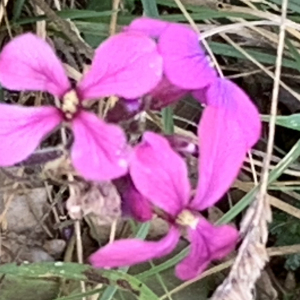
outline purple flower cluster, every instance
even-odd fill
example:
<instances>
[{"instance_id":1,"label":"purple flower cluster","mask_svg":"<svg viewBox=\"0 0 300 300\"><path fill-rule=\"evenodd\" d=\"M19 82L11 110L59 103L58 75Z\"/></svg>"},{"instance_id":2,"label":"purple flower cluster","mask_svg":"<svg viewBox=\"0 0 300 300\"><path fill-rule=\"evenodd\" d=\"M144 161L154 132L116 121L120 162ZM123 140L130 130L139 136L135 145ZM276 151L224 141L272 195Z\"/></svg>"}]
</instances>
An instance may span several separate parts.
<instances>
[{"instance_id":1,"label":"purple flower cluster","mask_svg":"<svg viewBox=\"0 0 300 300\"><path fill-rule=\"evenodd\" d=\"M63 122L73 130L74 140L70 154L73 166L81 176L88 180L99 181L116 179L122 177L126 182L123 194L132 215L139 221L147 221L153 217L153 208L158 208L170 225L169 233L159 241L154 242L135 239L120 240L101 248L91 256L90 261L95 267L115 267L131 265L166 255L174 249L180 237L180 231L184 228L187 232L191 245L189 254L176 268L176 275L184 281L200 274L212 260L224 257L234 249L238 238L238 231L229 225L215 226L209 223L200 212L214 205L228 189L236 177L248 151L258 140L261 128L258 111L244 92L236 85L227 79L219 78L199 43L199 36L190 28L183 25L145 18L139 18L131 23L124 31L109 38L98 47L90 69L74 89L71 85L62 64L48 44L33 34L24 34L14 39L5 46L0 55L0 82L3 87L12 90L27 90L48 92L60 99L60 106L25 107L0 103L0 166L10 166L22 161L32 154L44 138ZM124 131L117 125L108 124L93 113L86 111L83 105L85 101L113 95L123 99L139 99L147 95L152 100L152 107L162 107L180 99L185 93L192 93L194 97L206 106L198 127L199 151L198 167L199 177L196 194L192 196L185 161L172 147L168 139L151 132L145 132L142 141L133 148L128 145Z\"/></svg>"}]
</instances>

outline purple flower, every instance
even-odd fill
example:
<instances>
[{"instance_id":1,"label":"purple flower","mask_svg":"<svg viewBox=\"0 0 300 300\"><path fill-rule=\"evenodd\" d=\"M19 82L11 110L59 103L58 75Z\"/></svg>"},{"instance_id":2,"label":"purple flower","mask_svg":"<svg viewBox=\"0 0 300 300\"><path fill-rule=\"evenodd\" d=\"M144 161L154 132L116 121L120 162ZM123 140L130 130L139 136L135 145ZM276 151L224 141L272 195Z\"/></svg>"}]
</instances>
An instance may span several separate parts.
<instances>
[{"instance_id":1,"label":"purple flower","mask_svg":"<svg viewBox=\"0 0 300 300\"><path fill-rule=\"evenodd\" d=\"M158 49L163 58L163 70L166 77L173 85L186 90L194 90L201 89L207 86L217 78L217 74L214 68L211 67L210 62L200 44L198 35L194 30L187 26L182 24L172 23L143 17L135 20L127 27L124 29L128 32L132 32L134 31L141 32L157 40Z\"/></svg>"},{"instance_id":2,"label":"purple flower","mask_svg":"<svg viewBox=\"0 0 300 300\"><path fill-rule=\"evenodd\" d=\"M71 152L72 161L74 166L83 177L92 180L107 180L124 175L128 170L128 149L125 135L121 128L115 125L108 125L94 114L84 110L82 106L86 100L113 95L129 98L138 98L153 89L162 78L162 59L158 52L155 42L143 34L135 32L128 32L118 34L110 38L100 45L96 52L91 68L79 83L73 90L65 72L63 66L49 45L33 34L24 34L14 39L6 45L0 55L0 81L3 87L13 90L38 90L51 93L61 99L61 108L48 106L38 107L23 107L15 105L0 104L0 137L1 141L0 152L0 166L9 166L17 163L27 158L38 146L44 138L48 134L64 121L69 122L74 134L74 142Z\"/></svg>"},{"instance_id":3,"label":"purple flower","mask_svg":"<svg viewBox=\"0 0 300 300\"><path fill-rule=\"evenodd\" d=\"M217 74L215 70L210 64L210 62L201 46L199 42L199 37L197 33L186 25L173 23L143 17L135 20L124 30L127 32L141 32L157 41L158 49L163 58L163 68L164 76L158 86L148 94L152 100L151 108L155 109L159 109L181 99L184 95L193 90L201 89L209 85L217 78Z\"/></svg>"},{"instance_id":4,"label":"purple flower","mask_svg":"<svg viewBox=\"0 0 300 300\"><path fill-rule=\"evenodd\" d=\"M128 174L113 181L121 197L122 201L122 211L124 216L134 217L133 218L140 222L145 222L151 220L153 216L152 210L152 206L148 199L139 192L136 188L129 174Z\"/></svg>"},{"instance_id":5,"label":"purple flower","mask_svg":"<svg viewBox=\"0 0 300 300\"><path fill-rule=\"evenodd\" d=\"M258 140L260 133L260 122L258 112L247 96L235 85L226 79L219 79L200 95L208 105L204 110L202 118L198 128L200 158L199 159L199 178L196 196L190 200L191 189L184 160L173 150L166 139L154 133L146 132L141 143L135 147L130 167L130 173L134 183L139 192L167 214L170 225L170 231L164 238L157 242L143 241L136 239L119 240L102 248L91 256L90 261L96 267L113 267L131 265L142 262L168 254L175 248L180 236L179 228L186 228L191 245L190 252L186 258L176 266L176 273L178 277L184 280L192 278L200 274L212 260L224 257L234 249L239 234L231 225L215 226L209 223L199 212L213 206L222 196L231 185L238 173L247 152Z\"/></svg>"}]
</instances>

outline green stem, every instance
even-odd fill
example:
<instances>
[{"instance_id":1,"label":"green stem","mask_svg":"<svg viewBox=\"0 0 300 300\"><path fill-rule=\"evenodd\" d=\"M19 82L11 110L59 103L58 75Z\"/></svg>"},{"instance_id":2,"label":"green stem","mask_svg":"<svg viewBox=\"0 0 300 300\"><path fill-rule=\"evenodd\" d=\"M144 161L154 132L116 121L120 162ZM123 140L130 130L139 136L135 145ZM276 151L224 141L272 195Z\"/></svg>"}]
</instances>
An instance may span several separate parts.
<instances>
[{"instance_id":1,"label":"green stem","mask_svg":"<svg viewBox=\"0 0 300 300\"><path fill-rule=\"evenodd\" d=\"M174 132L174 125L173 114L173 110L171 106L169 106L163 109L162 110L163 125L165 133L169 134L173 134Z\"/></svg>"}]
</instances>

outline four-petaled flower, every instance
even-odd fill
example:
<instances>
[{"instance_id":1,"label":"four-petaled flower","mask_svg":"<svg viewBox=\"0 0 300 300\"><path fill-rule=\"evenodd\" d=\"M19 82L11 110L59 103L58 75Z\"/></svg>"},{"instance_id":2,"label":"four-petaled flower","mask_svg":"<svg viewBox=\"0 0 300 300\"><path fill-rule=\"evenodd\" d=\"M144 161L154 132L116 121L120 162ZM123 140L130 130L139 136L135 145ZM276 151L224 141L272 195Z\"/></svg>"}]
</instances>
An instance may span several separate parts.
<instances>
[{"instance_id":1,"label":"four-petaled flower","mask_svg":"<svg viewBox=\"0 0 300 300\"><path fill-rule=\"evenodd\" d=\"M168 215L167 219L170 223L170 231L163 239L157 242L151 242L135 239L119 240L100 249L90 257L90 261L96 267L113 267L130 265L142 262L168 254L175 248L180 236L179 230L182 226L187 228L191 246L189 255L177 266L176 271L178 277L184 280L192 278L199 274L207 267L211 260L222 258L234 249L239 234L234 228L227 225L216 227L209 223L199 212L213 206L222 196L230 186L237 175L247 152L258 140L261 126L258 112L248 97L236 85L225 79L219 79L201 94L201 98L208 104L204 111L198 128L199 148L200 153L199 164L199 179L195 198L190 199L191 191L185 162L178 154L174 152L166 139L154 133L146 132L141 143L135 147L130 167L130 174L137 190L153 204L164 211Z\"/></svg>"},{"instance_id":2,"label":"four-petaled flower","mask_svg":"<svg viewBox=\"0 0 300 300\"><path fill-rule=\"evenodd\" d=\"M0 82L3 87L12 90L27 90L48 92L60 98L61 104L59 108L49 106L35 107L27 107L5 104L0 104L0 137L1 141L0 150L0 166L10 166L27 158L38 146L44 137L64 121L70 123L74 136L74 142L71 152L72 161L74 166L82 176L90 180L107 180L121 176L127 172L129 155L125 135L121 128L115 125L108 125L94 114L84 110L82 105L86 100L113 95L128 98L134 98L139 97L153 89L162 78L162 59L157 51L157 47L154 41L140 33L127 32L113 36L100 45L95 54L91 68L75 88L72 88L61 63L49 45L38 37L30 33L19 36L6 45L0 55Z\"/></svg>"}]
</instances>

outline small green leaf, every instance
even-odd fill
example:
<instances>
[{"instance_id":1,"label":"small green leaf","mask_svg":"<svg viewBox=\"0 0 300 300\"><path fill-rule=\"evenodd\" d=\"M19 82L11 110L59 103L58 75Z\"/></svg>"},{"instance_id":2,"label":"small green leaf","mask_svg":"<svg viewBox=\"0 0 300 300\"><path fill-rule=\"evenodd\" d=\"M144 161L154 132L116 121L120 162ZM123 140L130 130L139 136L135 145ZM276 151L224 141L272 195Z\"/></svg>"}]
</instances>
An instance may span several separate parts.
<instances>
[{"instance_id":1,"label":"small green leaf","mask_svg":"<svg viewBox=\"0 0 300 300\"><path fill-rule=\"evenodd\" d=\"M13 299L20 300L18 299L27 300L51 300L56 299L59 292L59 281L51 281L44 279L28 279L17 276L10 275L6 275L5 277L1 275L0 300L15 300Z\"/></svg>"},{"instance_id":2,"label":"small green leaf","mask_svg":"<svg viewBox=\"0 0 300 300\"><path fill-rule=\"evenodd\" d=\"M95 11L103 11L108 10L112 8L112 1L110 0L100 0L102 1L96 0L89 0L88 2L87 9Z\"/></svg>"},{"instance_id":3,"label":"small green leaf","mask_svg":"<svg viewBox=\"0 0 300 300\"><path fill-rule=\"evenodd\" d=\"M65 263L61 262L49 263L42 263L24 264L19 266L15 263L11 264L7 264L0 266L0 274L5 274L21 276L27 278L62 278L66 279L90 282L107 285L111 285L123 290L129 291L130 292L141 300L158 300L158 297L144 284L134 277L119 271L109 270L97 270L89 266L75 263Z\"/></svg>"},{"instance_id":4,"label":"small green leaf","mask_svg":"<svg viewBox=\"0 0 300 300\"><path fill-rule=\"evenodd\" d=\"M12 20L15 21L20 17L22 11L23 5L24 7L25 0L16 0L13 6L13 15Z\"/></svg>"},{"instance_id":5,"label":"small green leaf","mask_svg":"<svg viewBox=\"0 0 300 300\"><path fill-rule=\"evenodd\" d=\"M277 116L276 119L276 125L277 125L291 129L293 129L299 131L300 131L300 114L293 114L289 116ZM263 115L262 118L263 121L268 122L269 122L270 118L271 117L267 115Z\"/></svg>"},{"instance_id":6,"label":"small green leaf","mask_svg":"<svg viewBox=\"0 0 300 300\"><path fill-rule=\"evenodd\" d=\"M222 43L214 42L209 42L209 45L214 53L214 54L237 58L246 59L244 55L233 47L233 46ZM260 51L244 48L245 51L252 56L259 62L271 65L275 65L276 61L276 55L268 54L261 51ZM294 60L290 59L283 59L282 66L290 68L298 71L298 67Z\"/></svg>"},{"instance_id":7,"label":"small green leaf","mask_svg":"<svg viewBox=\"0 0 300 300\"><path fill-rule=\"evenodd\" d=\"M300 5L298 0L289 0L288 5L288 9L293 10L295 12L300 13ZM269 1L274 3L278 5L279 5L280 8L282 4L282 0L269 0Z\"/></svg>"},{"instance_id":8,"label":"small green leaf","mask_svg":"<svg viewBox=\"0 0 300 300\"><path fill-rule=\"evenodd\" d=\"M173 110L171 106L169 106L163 109L162 110L163 125L165 133L168 134L173 134L174 132L174 125L173 114Z\"/></svg>"},{"instance_id":9,"label":"small green leaf","mask_svg":"<svg viewBox=\"0 0 300 300\"><path fill-rule=\"evenodd\" d=\"M157 7L156 0L141 0L144 11L146 15L146 16L154 18L158 18L159 16L158 10Z\"/></svg>"}]
</instances>

